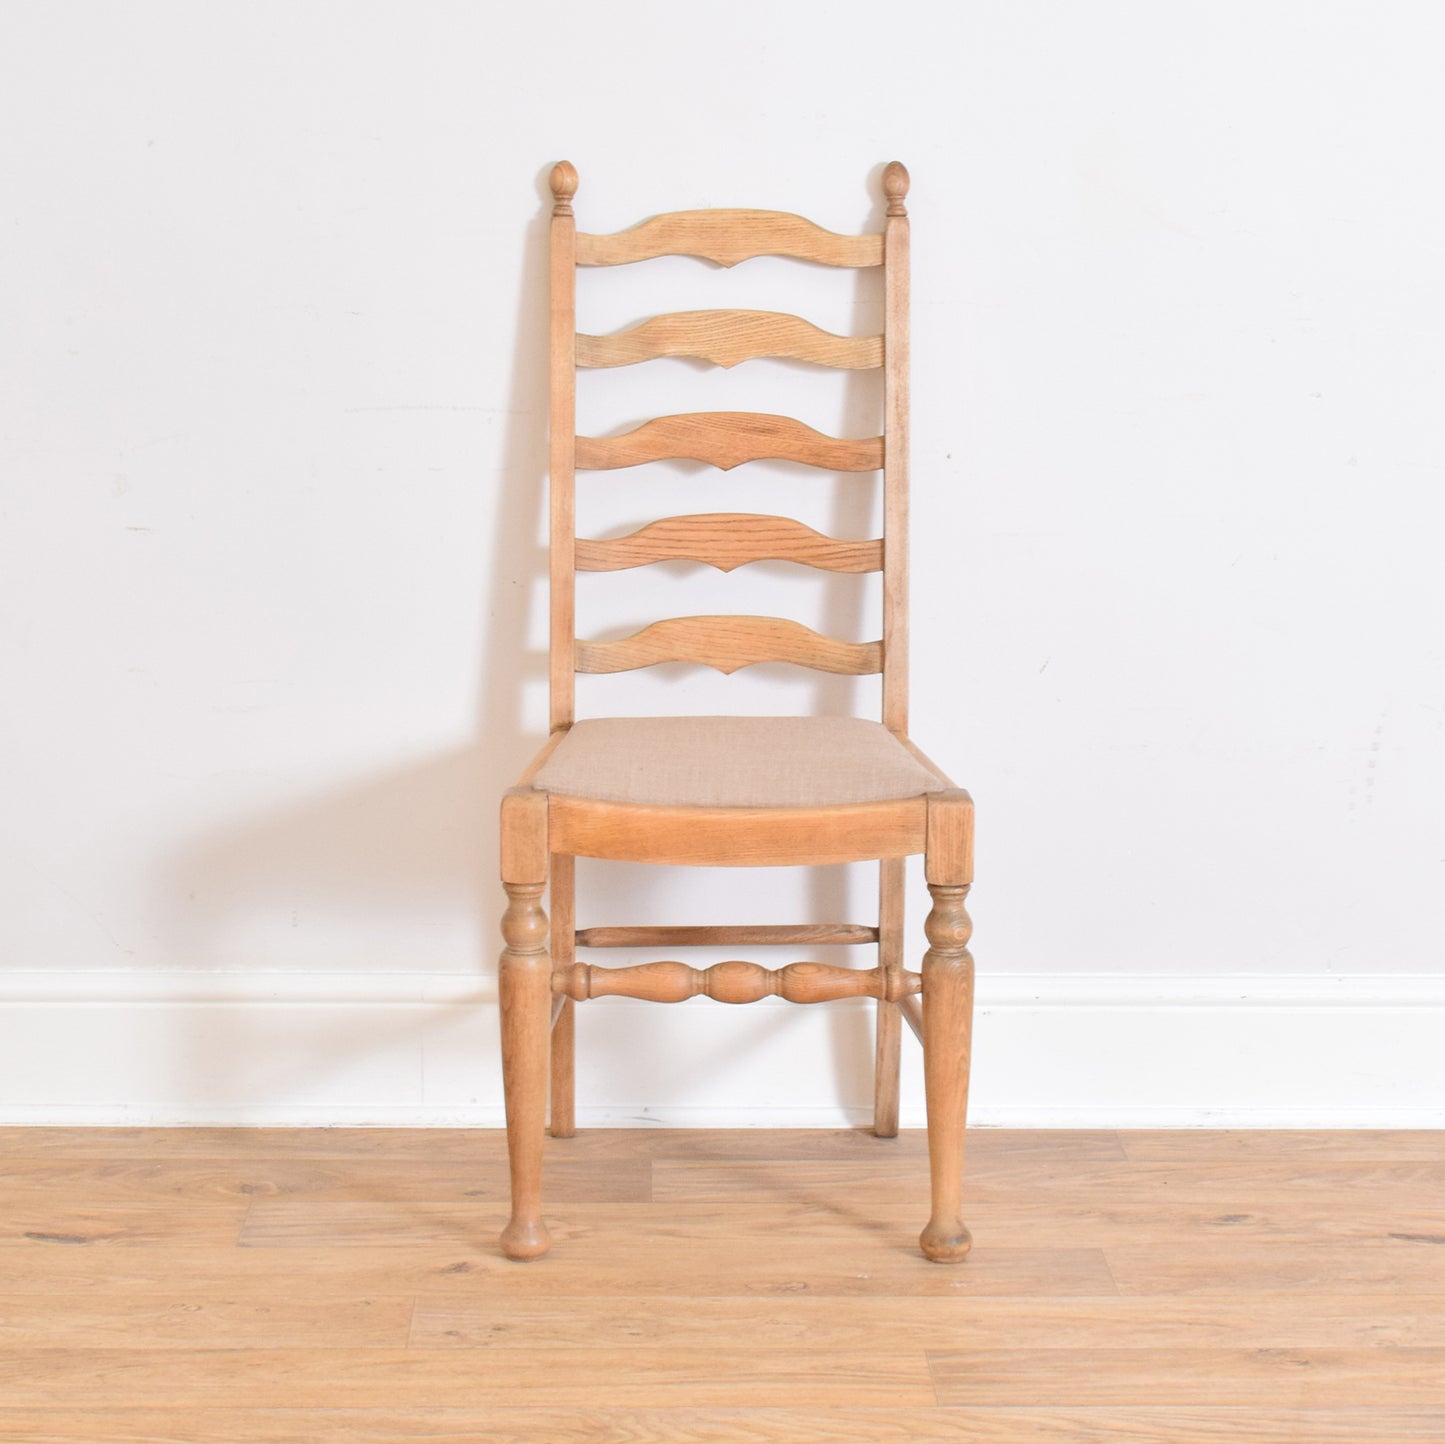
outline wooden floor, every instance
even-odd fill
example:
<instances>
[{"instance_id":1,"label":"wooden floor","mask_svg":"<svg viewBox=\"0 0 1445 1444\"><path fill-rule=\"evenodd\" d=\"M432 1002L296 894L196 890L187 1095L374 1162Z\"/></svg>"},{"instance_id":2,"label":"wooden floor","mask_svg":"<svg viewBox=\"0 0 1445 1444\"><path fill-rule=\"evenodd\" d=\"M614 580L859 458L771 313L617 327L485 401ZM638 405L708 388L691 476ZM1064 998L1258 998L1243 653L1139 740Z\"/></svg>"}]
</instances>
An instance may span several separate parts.
<instances>
[{"instance_id":1,"label":"wooden floor","mask_svg":"<svg viewBox=\"0 0 1445 1444\"><path fill-rule=\"evenodd\" d=\"M607 1131L547 1143L554 1254L542 1263L509 1264L495 1248L506 1192L503 1138L495 1132L0 1129L0 1439L31 1441L475 1440L605 1444L645 1441L1232 1441L1435 1441L1445 1440L1445 1133L972 1132L968 1170L975 1253L960 1267L927 1264L913 1244L926 1213L926 1158L920 1135L882 1142L865 1133Z\"/></svg>"}]
</instances>

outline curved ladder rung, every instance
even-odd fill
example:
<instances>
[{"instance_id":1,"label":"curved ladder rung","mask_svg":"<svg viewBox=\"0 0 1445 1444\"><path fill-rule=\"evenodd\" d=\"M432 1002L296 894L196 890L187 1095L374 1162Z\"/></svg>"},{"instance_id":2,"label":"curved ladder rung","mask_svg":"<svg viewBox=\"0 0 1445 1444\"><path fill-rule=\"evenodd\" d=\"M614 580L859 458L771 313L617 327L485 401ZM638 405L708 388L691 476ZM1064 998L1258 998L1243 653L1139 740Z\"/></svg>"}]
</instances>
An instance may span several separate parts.
<instances>
[{"instance_id":1,"label":"curved ladder rung","mask_svg":"<svg viewBox=\"0 0 1445 1444\"><path fill-rule=\"evenodd\" d=\"M603 642L576 642L576 671L586 674L604 674L637 669L668 662L694 662L727 674L761 662L786 662L840 675L869 675L882 671L882 642L852 643L826 637L795 621L770 617L721 615L674 618L656 622L625 638Z\"/></svg>"},{"instance_id":2,"label":"curved ladder rung","mask_svg":"<svg viewBox=\"0 0 1445 1444\"><path fill-rule=\"evenodd\" d=\"M799 360L839 369L875 369L883 364L884 346L882 335L842 336L824 330L793 314L746 310L701 310L658 315L630 329L604 335L579 334L576 339L576 365L586 368L611 368L666 357L683 357L708 361L726 369L747 360L767 357Z\"/></svg>"},{"instance_id":3,"label":"curved ladder rung","mask_svg":"<svg viewBox=\"0 0 1445 1444\"><path fill-rule=\"evenodd\" d=\"M723 513L665 517L623 537L606 540L576 539L575 564L578 571L595 572L622 570L669 560L684 560L708 564L724 572L762 560L789 561L823 570L850 573L878 572L884 566L882 540L847 541L827 536L794 519L756 514Z\"/></svg>"},{"instance_id":4,"label":"curved ladder rung","mask_svg":"<svg viewBox=\"0 0 1445 1444\"><path fill-rule=\"evenodd\" d=\"M611 470L662 460L693 459L727 470L750 461L770 459L792 461L819 468L855 472L881 469L884 462L884 437L850 439L830 437L793 418L763 413L739 412L714 412L671 415L655 418L622 435L607 438L575 437L575 466L583 470Z\"/></svg>"},{"instance_id":5,"label":"curved ladder rung","mask_svg":"<svg viewBox=\"0 0 1445 1444\"><path fill-rule=\"evenodd\" d=\"M576 234L576 262L580 267L625 264L667 255L689 255L730 267L753 257L768 255L789 257L837 267L868 267L881 265L884 258L883 234L847 235L832 232L801 216L784 212L742 209L712 209L661 214L617 234Z\"/></svg>"}]
</instances>

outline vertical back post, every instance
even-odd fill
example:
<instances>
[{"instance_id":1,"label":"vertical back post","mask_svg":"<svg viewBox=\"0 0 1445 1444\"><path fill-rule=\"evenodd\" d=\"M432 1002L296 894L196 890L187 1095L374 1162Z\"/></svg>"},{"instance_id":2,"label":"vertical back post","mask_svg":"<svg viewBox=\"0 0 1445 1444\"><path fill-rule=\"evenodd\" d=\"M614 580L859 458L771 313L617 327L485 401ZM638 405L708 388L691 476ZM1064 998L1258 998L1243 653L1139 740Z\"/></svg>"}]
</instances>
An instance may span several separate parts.
<instances>
[{"instance_id":1,"label":"vertical back post","mask_svg":"<svg viewBox=\"0 0 1445 1444\"><path fill-rule=\"evenodd\" d=\"M549 729L571 726L575 711L575 551L576 227L571 201L578 187L578 173L572 164L562 160L551 170L550 185L554 200L550 231L550 336L549 349L550 425L549 538L550 542Z\"/></svg>"},{"instance_id":2,"label":"vertical back post","mask_svg":"<svg viewBox=\"0 0 1445 1444\"><path fill-rule=\"evenodd\" d=\"M884 472L883 724L895 733L906 734L908 726L908 583L909 399L909 221L905 203L910 183L909 173L899 161L886 166L881 184L887 201L884 242L885 319Z\"/></svg>"}]
</instances>

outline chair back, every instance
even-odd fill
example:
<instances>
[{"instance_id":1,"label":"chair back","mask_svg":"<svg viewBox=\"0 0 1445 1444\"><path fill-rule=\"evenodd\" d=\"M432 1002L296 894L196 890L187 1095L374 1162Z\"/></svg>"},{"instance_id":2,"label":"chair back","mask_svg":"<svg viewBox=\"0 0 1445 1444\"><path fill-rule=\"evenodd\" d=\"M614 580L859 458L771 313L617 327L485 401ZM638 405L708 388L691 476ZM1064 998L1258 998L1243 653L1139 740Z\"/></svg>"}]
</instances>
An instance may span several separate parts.
<instances>
[{"instance_id":1,"label":"chair back","mask_svg":"<svg viewBox=\"0 0 1445 1444\"><path fill-rule=\"evenodd\" d=\"M550 726L555 730L575 721L575 674L617 672L682 660L730 672L758 662L786 662L825 672L857 676L882 673L882 722L900 735L907 732L908 291L909 269L908 172L896 161L882 173L887 212L881 233L839 235L795 214L762 210L713 209L662 214L614 235L578 233L572 203L579 183L576 168L562 161L551 172L550 305ZM846 370L883 369L884 390L881 434L853 440L828 436L791 417L755 412L707 412L657 417L617 437L576 435L576 369L625 366L660 357L698 358L725 367L761 357L785 358ZM697 561L728 571L753 561L784 560L833 573L883 573L881 637L869 642L842 641L782 617L743 615L673 617L614 641L581 641L576 632L576 573L621 570L669 560ZM577 334L576 268L622 265L670 255L695 256L729 267L756 256L778 256L835 267L883 268L885 325L880 335L839 336L788 313L731 309L671 312L610 336ZM750 461L777 459L835 471L883 473L883 536L869 540L839 540L792 518L743 512L666 516L618 539L596 540L576 536L576 473L691 458L726 470Z\"/></svg>"}]
</instances>

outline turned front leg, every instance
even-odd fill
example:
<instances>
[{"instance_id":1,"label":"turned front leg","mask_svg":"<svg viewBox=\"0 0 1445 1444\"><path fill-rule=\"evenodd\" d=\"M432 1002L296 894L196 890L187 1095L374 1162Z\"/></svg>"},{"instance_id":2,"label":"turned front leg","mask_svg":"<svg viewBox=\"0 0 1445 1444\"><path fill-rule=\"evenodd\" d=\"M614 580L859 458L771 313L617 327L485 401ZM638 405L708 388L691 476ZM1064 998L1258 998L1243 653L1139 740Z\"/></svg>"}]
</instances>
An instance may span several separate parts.
<instances>
[{"instance_id":1,"label":"turned front leg","mask_svg":"<svg viewBox=\"0 0 1445 1444\"><path fill-rule=\"evenodd\" d=\"M548 922L540 901L544 884L504 884L509 902L501 925L506 946L500 961L500 1002L502 1026L502 1057L512 1201L511 1219L500 1237L505 1255L522 1261L545 1255L551 1241L541 1215L541 1172L547 1101L551 1011L551 963L547 950Z\"/></svg>"},{"instance_id":2,"label":"turned front leg","mask_svg":"<svg viewBox=\"0 0 1445 1444\"><path fill-rule=\"evenodd\" d=\"M934 1262L955 1262L967 1256L972 1240L961 1213L965 1122L969 1077L974 965L967 946L973 928L964 905L968 889L967 885L928 885L934 904L924 927L930 946L922 965L923 1046L932 1201L931 1217L919 1240L923 1253Z\"/></svg>"}]
</instances>

